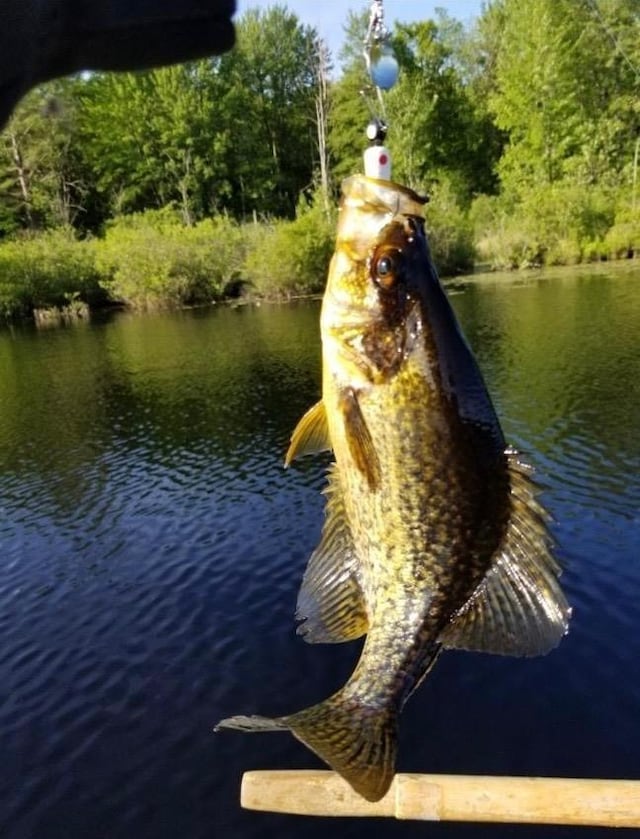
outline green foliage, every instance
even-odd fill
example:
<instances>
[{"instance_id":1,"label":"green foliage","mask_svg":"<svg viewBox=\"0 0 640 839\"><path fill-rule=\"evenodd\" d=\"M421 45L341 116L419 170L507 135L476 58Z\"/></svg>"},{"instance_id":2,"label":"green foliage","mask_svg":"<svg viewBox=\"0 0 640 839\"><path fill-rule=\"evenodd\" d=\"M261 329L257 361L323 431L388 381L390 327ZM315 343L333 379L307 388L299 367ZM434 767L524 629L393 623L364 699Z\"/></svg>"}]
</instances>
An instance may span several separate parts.
<instances>
[{"instance_id":1,"label":"green foliage","mask_svg":"<svg viewBox=\"0 0 640 839\"><path fill-rule=\"evenodd\" d=\"M493 125L485 104L486 95L472 96L480 84L481 72L470 72L471 55L481 50L460 24L447 17L440 9L437 22L427 21L409 25L399 24L394 30L394 47L401 65L400 82L385 96L391 129L388 140L394 160L394 177L409 186L428 185L444 173L460 198L466 202L474 192L496 189L495 165L501 150L501 134ZM378 106L366 76L361 47L369 16L365 13L348 17L347 48L342 55L345 61L343 76L333 85L329 142L332 155L334 177L339 179L362 169L362 153L365 145L364 129L371 115L361 91L365 90L370 105Z\"/></svg>"},{"instance_id":2,"label":"green foliage","mask_svg":"<svg viewBox=\"0 0 640 839\"><path fill-rule=\"evenodd\" d=\"M276 297L322 291L333 248L335 231L335 212L328 217L319 196L310 207L301 202L296 219L248 223L241 225L224 215L206 219L190 227L183 225L179 209L171 208L121 216L110 223L102 239L78 240L69 228L31 235L0 243L0 317L28 316L38 309L73 306L83 301L93 305L111 301L142 309L204 304L234 296L247 286L257 296Z\"/></svg>"},{"instance_id":3,"label":"green foliage","mask_svg":"<svg viewBox=\"0 0 640 839\"><path fill-rule=\"evenodd\" d=\"M357 66L347 69L339 80L333 83L331 90L331 108L329 118L329 134L328 139L334 179L339 183L342 179L362 170L363 151L366 147L365 129L372 116L361 93L365 82L363 68Z\"/></svg>"},{"instance_id":4,"label":"green foliage","mask_svg":"<svg viewBox=\"0 0 640 839\"><path fill-rule=\"evenodd\" d=\"M238 21L236 49L220 57L138 73L98 73L77 82L76 96L79 102L80 143L109 215L177 204L186 225L213 213L227 211L240 218L255 212L293 216L299 192L311 183L315 162L314 106L315 78L313 67L316 34L283 7L275 6L263 12L251 9Z\"/></svg>"},{"instance_id":5,"label":"green foliage","mask_svg":"<svg viewBox=\"0 0 640 839\"><path fill-rule=\"evenodd\" d=\"M616 213L614 223L607 233L604 242L604 251L613 258L624 258L634 256L640 256L640 206L621 206Z\"/></svg>"},{"instance_id":6,"label":"green foliage","mask_svg":"<svg viewBox=\"0 0 640 839\"><path fill-rule=\"evenodd\" d=\"M231 189L232 212L243 218L255 211L263 215L294 216L299 194L312 183L316 154L315 131L315 60L317 36L315 30L305 26L283 6L275 5L264 11L250 9L238 22L238 40L236 49L220 60L220 73L227 88L223 99L225 110L216 130L225 132L227 140L225 164Z\"/></svg>"},{"instance_id":7,"label":"green foliage","mask_svg":"<svg viewBox=\"0 0 640 839\"><path fill-rule=\"evenodd\" d=\"M374 95L367 74L362 52L362 45L369 21L369 11L367 7L359 13L348 12L345 27L345 42L340 55L342 66L342 75L331 85L330 96L329 134L328 139L334 180L338 183L344 178L362 170L362 155L366 146L365 129L371 117L370 103Z\"/></svg>"},{"instance_id":8,"label":"green foliage","mask_svg":"<svg viewBox=\"0 0 640 839\"><path fill-rule=\"evenodd\" d=\"M77 241L70 229L61 229L0 243L0 318L31 314L35 308L63 307L78 299L88 302L94 302L104 297L98 283L98 275L95 263L95 241Z\"/></svg>"},{"instance_id":9,"label":"green foliage","mask_svg":"<svg viewBox=\"0 0 640 839\"><path fill-rule=\"evenodd\" d=\"M322 287L335 230L324 205L300 206L300 197L315 189L327 126L330 171L322 170L324 186L361 170L366 125L377 104L366 78L362 47L370 10L362 3L360 13L348 13L340 77L329 82L326 98L316 33L283 6L248 11L237 22L237 47L223 56L135 74L92 73L41 86L29 94L0 138L0 306L6 314L97 294L97 276L110 296L137 306L180 305L218 300L247 279L259 294L293 294ZM499 268L619 257L639 253L638 184L640 173L640 5L636 0L491 0L469 27L436 10L434 19L392 26L394 45L401 67L400 82L385 96L395 179L433 196L426 216L436 261L442 274L469 268L475 255ZM75 234L104 236L104 241L75 242ZM61 230L37 237L39 230Z\"/></svg>"},{"instance_id":10,"label":"green foliage","mask_svg":"<svg viewBox=\"0 0 640 839\"><path fill-rule=\"evenodd\" d=\"M257 294L269 297L287 296L323 291L335 240L335 217L328 217L319 200L310 207L300 207L297 218L292 221L276 221L269 224L265 230L264 225L255 225L250 240L244 274Z\"/></svg>"},{"instance_id":11,"label":"green foliage","mask_svg":"<svg viewBox=\"0 0 640 839\"><path fill-rule=\"evenodd\" d=\"M541 246L522 225L521 219L514 216L513 209L499 196L483 196L475 199L471 207L469 216L473 231L477 257L483 263L487 263L496 270L506 270L541 263Z\"/></svg>"},{"instance_id":12,"label":"green foliage","mask_svg":"<svg viewBox=\"0 0 640 839\"><path fill-rule=\"evenodd\" d=\"M219 117L216 104L222 92L210 62L197 62L135 74L95 74L79 86L81 141L84 154L94 175L96 188L102 196L111 214L164 206L173 200L179 205L186 224L215 206L214 179L222 174L221 163L216 152L214 127Z\"/></svg>"},{"instance_id":13,"label":"green foliage","mask_svg":"<svg viewBox=\"0 0 640 839\"><path fill-rule=\"evenodd\" d=\"M592 185L598 183L621 184L632 158L636 132L640 124L640 102L637 95L638 73L636 68L640 65L640 8L635 0L595 3L590 0L536 0L523 4L517 0L503 0L502 35L496 65L495 87L490 97L498 126L508 133L509 141L499 166L503 188L520 196L541 184L551 184L568 178L574 183Z\"/></svg>"},{"instance_id":14,"label":"green foliage","mask_svg":"<svg viewBox=\"0 0 640 839\"><path fill-rule=\"evenodd\" d=\"M602 258L609 254L605 242L608 230L614 222L615 208L615 197L611 190L585 187L568 181L540 186L527 192L521 202L510 202L503 197L478 197L472 206L470 216L479 257L483 261L488 261L497 269L517 268L543 264L570 264Z\"/></svg>"},{"instance_id":15,"label":"green foliage","mask_svg":"<svg viewBox=\"0 0 640 839\"><path fill-rule=\"evenodd\" d=\"M238 225L226 216L207 219L191 227L184 227L176 210L166 209L120 217L110 224L97 252L97 266L103 278L102 285L111 298L137 308L149 308L206 303L221 299L231 284L240 277L244 247L242 234Z\"/></svg>"},{"instance_id":16,"label":"green foliage","mask_svg":"<svg viewBox=\"0 0 640 839\"><path fill-rule=\"evenodd\" d=\"M510 142L500 163L502 181L515 191L541 183L553 183L564 175L563 161L577 150L579 144L580 116L576 97L573 68L579 14L567 14L566 0L532 0L524 6L516 0L504 0L504 32L497 64L497 89L492 98L497 125L508 133Z\"/></svg>"},{"instance_id":17,"label":"green foliage","mask_svg":"<svg viewBox=\"0 0 640 839\"><path fill-rule=\"evenodd\" d=\"M444 172L460 197L466 199L479 188L490 188L491 178L486 177L487 170L491 171L492 161L485 155L491 148L484 135L488 124L474 109L460 71L454 64L450 43L452 32L451 20L440 15L440 27L433 21L398 26L394 44L402 67L399 83L389 92L389 119L394 128L389 140L397 178L411 186L426 182Z\"/></svg>"},{"instance_id":18,"label":"green foliage","mask_svg":"<svg viewBox=\"0 0 640 839\"><path fill-rule=\"evenodd\" d=\"M434 187L430 194L430 200L426 207L426 226L433 258L440 275L447 276L470 270L473 266L475 254L472 235L472 229L466 213L459 203L450 181L443 177Z\"/></svg>"},{"instance_id":19,"label":"green foliage","mask_svg":"<svg viewBox=\"0 0 640 839\"><path fill-rule=\"evenodd\" d=\"M78 142L77 117L73 80L61 80L35 90L22 102L0 138L0 235L12 233L19 228L34 230L46 227L76 225L80 227L88 190L87 175L83 168Z\"/></svg>"}]
</instances>

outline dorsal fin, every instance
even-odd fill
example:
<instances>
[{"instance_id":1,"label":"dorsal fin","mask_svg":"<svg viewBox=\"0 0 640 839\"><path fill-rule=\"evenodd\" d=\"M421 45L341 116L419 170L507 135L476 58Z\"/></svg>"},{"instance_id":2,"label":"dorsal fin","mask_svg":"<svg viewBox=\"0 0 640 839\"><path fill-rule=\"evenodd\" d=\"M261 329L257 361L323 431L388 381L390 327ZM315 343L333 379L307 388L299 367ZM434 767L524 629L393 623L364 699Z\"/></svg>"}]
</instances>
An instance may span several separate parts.
<instances>
[{"instance_id":1,"label":"dorsal fin","mask_svg":"<svg viewBox=\"0 0 640 839\"><path fill-rule=\"evenodd\" d=\"M323 401L321 399L305 413L296 426L292 434L290 444L285 457L285 467L289 466L292 461L298 457L309 454L317 453L331 449L331 444L329 438L326 412Z\"/></svg>"},{"instance_id":2,"label":"dorsal fin","mask_svg":"<svg viewBox=\"0 0 640 839\"><path fill-rule=\"evenodd\" d=\"M508 451L512 511L508 528L487 574L471 597L453 618L439 638L444 647L488 652L507 655L528 656L543 654L555 647L567 631L571 610L557 580L561 570L551 552L551 541L546 524L547 514L536 499L537 489L530 476L531 469L519 461L514 452Z\"/></svg>"},{"instance_id":3,"label":"dorsal fin","mask_svg":"<svg viewBox=\"0 0 640 839\"><path fill-rule=\"evenodd\" d=\"M344 508L343 496L335 463L329 473L329 482L325 494L327 498L324 526L320 543L310 557L303 579L297 602L296 616L301 622L297 631L309 643L336 643L356 639L367 632L368 624L365 605L358 577L358 561Z\"/></svg>"}]
</instances>

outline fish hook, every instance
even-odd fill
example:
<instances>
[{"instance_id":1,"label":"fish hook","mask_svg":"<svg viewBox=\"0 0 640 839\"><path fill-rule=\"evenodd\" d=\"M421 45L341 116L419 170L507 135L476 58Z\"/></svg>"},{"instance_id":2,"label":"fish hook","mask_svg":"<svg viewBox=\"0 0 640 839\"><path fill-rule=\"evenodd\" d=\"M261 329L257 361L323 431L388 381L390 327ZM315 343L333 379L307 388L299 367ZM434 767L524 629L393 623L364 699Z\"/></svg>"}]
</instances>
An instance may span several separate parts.
<instances>
[{"instance_id":1,"label":"fish hook","mask_svg":"<svg viewBox=\"0 0 640 839\"><path fill-rule=\"evenodd\" d=\"M399 67L391 42L391 35L384 22L383 0L372 0L368 29L363 42L363 53L368 75L375 89L379 108L374 108L368 97L369 89L362 90L361 94L371 114L371 119L366 130L367 137L371 144L365 152L365 173L371 177L390 179L390 155L383 145L388 129L388 124L383 93L395 85L398 79Z\"/></svg>"}]
</instances>

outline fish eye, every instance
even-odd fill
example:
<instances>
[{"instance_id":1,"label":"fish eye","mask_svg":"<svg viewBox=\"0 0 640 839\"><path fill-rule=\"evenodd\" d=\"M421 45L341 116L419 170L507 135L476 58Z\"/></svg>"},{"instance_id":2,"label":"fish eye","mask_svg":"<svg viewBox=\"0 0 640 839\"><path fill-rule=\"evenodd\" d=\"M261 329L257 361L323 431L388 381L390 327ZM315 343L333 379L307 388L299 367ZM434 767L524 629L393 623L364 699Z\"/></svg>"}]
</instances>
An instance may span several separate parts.
<instances>
[{"instance_id":1,"label":"fish eye","mask_svg":"<svg viewBox=\"0 0 640 839\"><path fill-rule=\"evenodd\" d=\"M393 253L385 252L374 260L372 274L374 282L383 290L389 290L394 286L398 279L401 266L401 253L398 251Z\"/></svg>"},{"instance_id":2,"label":"fish eye","mask_svg":"<svg viewBox=\"0 0 640 839\"><path fill-rule=\"evenodd\" d=\"M377 264L376 271L378 277L382 279L393 272L393 265L392 261L389 257L385 256L380 259Z\"/></svg>"}]
</instances>

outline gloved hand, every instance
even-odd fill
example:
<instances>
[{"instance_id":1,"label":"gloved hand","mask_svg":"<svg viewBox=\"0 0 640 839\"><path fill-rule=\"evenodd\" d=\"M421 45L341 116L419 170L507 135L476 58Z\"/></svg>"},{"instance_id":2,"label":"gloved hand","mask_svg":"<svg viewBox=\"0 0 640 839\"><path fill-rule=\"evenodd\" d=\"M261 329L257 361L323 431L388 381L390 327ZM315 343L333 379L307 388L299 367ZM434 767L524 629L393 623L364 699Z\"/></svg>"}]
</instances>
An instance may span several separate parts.
<instances>
[{"instance_id":1,"label":"gloved hand","mask_svg":"<svg viewBox=\"0 0 640 839\"><path fill-rule=\"evenodd\" d=\"M4 125L12 109L21 96L37 83L82 70L135 70L194 59L226 51L233 46L235 35L231 18L235 10L235 0L0 0L0 128Z\"/></svg>"}]
</instances>

